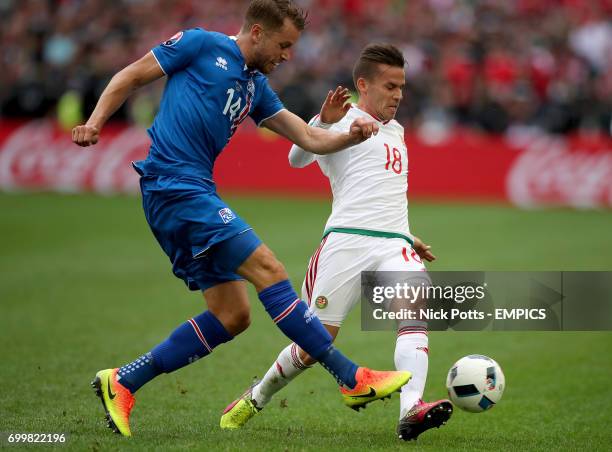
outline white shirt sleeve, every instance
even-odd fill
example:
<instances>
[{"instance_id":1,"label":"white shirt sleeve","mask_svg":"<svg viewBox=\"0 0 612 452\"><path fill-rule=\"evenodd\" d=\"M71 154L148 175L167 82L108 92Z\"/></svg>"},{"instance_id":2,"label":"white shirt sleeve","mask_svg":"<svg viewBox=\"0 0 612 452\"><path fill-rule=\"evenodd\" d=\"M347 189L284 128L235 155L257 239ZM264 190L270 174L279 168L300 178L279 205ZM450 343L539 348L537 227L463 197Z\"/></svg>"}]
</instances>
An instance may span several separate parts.
<instances>
[{"instance_id":1,"label":"white shirt sleeve","mask_svg":"<svg viewBox=\"0 0 612 452\"><path fill-rule=\"evenodd\" d=\"M294 168L303 168L316 161L316 154L306 151L300 147L295 144L291 147L288 158L290 166ZM310 121L309 125L313 127L317 127L325 129L330 129L333 124L329 124L321 122L319 116L317 115Z\"/></svg>"}]
</instances>

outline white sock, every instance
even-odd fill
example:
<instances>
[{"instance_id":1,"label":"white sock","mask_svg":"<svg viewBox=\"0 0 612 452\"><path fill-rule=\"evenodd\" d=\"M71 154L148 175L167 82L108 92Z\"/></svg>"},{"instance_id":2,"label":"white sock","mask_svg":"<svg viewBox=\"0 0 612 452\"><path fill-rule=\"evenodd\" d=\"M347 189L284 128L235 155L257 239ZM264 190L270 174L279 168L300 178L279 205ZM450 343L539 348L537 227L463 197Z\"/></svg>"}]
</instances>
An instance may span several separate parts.
<instances>
[{"instance_id":1,"label":"white sock","mask_svg":"<svg viewBox=\"0 0 612 452\"><path fill-rule=\"evenodd\" d=\"M273 395L284 387L305 370L311 367L304 364L299 357L297 344L293 343L281 351L275 363L269 369L259 384L253 388L252 397L256 403L257 407L262 408L269 402Z\"/></svg>"},{"instance_id":2,"label":"white sock","mask_svg":"<svg viewBox=\"0 0 612 452\"><path fill-rule=\"evenodd\" d=\"M396 369L410 371L412 376L408 383L401 388L400 401L400 419L422 398L426 381L428 369L428 335L424 332L400 332L397 338L394 357Z\"/></svg>"}]
</instances>

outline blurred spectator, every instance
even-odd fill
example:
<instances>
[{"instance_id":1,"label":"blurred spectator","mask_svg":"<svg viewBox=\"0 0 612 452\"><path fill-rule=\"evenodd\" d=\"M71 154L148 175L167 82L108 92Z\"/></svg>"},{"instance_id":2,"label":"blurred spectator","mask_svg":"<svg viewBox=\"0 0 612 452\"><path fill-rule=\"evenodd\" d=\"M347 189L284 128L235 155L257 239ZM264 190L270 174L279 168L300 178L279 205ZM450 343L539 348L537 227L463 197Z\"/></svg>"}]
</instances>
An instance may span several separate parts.
<instances>
[{"instance_id":1,"label":"blurred spectator","mask_svg":"<svg viewBox=\"0 0 612 452\"><path fill-rule=\"evenodd\" d=\"M390 41L403 50L407 60L407 98L397 116L406 127L423 127L440 135L455 123L497 133L523 127L562 134L580 129L598 129L610 135L612 102L612 0L297 0L310 14L310 24L294 52L295 61L282 67L270 77L284 102L306 120L316 112L328 89L343 84L352 87L352 65L363 45L373 41ZM180 29L197 26L233 34L239 31L246 2L237 0L121 0L111 3L101 0L0 0L0 115L7 117L38 117L56 114L58 102L72 114L64 114L62 119L90 114L100 93L113 74ZM157 83L136 96L118 112L118 117L141 123L149 122L164 83Z\"/></svg>"}]
</instances>

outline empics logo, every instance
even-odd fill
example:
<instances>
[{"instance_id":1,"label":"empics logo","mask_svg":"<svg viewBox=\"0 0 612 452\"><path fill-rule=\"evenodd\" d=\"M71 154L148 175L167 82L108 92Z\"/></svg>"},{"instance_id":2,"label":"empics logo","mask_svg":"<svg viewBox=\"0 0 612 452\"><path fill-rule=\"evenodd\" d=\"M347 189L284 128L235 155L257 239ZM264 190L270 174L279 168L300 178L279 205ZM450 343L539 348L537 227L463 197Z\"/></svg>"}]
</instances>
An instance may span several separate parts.
<instances>
[{"instance_id":1,"label":"empics logo","mask_svg":"<svg viewBox=\"0 0 612 452\"><path fill-rule=\"evenodd\" d=\"M217 57L215 65L227 71L228 69L227 64L227 60L221 57Z\"/></svg>"},{"instance_id":2,"label":"empics logo","mask_svg":"<svg viewBox=\"0 0 612 452\"><path fill-rule=\"evenodd\" d=\"M219 214L224 223L226 224L230 222L237 217L235 215L229 208L224 208L218 211Z\"/></svg>"}]
</instances>

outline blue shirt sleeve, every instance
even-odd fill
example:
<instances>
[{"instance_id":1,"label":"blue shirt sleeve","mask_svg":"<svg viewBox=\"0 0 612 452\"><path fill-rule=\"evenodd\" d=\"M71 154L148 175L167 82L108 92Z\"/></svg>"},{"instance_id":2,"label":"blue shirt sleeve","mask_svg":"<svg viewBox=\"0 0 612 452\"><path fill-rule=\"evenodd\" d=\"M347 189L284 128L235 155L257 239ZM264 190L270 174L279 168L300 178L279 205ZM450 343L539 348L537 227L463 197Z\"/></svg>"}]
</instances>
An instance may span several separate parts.
<instances>
[{"instance_id":1,"label":"blue shirt sleeve","mask_svg":"<svg viewBox=\"0 0 612 452\"><path fill-rule=\"evenodd\" d=\"M283 109L284 109L284 106L276 94L269 85L265 76L262 76L261 90L261 94L254 108L251 110L249 114L259 127L263 121L273 116Z\"/></svg>"},{"instance_id":2,"label":"blue shirt sleeve","mask_svg":"<svg viewBox=\"0 0 612 452\"><path fill-rule=\"evenodd\" d=\"M152 49L154 55L160 66L166 75L169 75L187 67L191 62L202 50L202 48L207 40L207 36L208 32L200 28L184 30L179 32L169 39Z\"/></svg>"}]
</instances>

